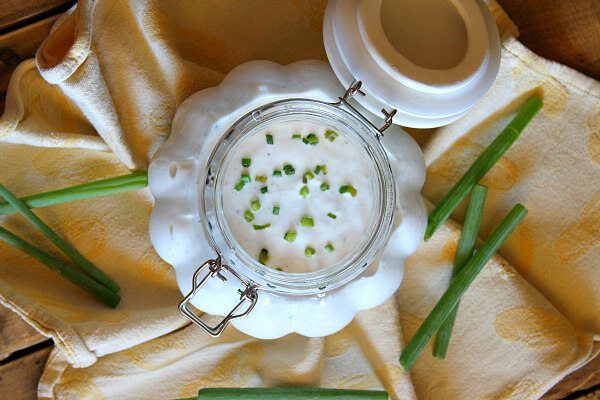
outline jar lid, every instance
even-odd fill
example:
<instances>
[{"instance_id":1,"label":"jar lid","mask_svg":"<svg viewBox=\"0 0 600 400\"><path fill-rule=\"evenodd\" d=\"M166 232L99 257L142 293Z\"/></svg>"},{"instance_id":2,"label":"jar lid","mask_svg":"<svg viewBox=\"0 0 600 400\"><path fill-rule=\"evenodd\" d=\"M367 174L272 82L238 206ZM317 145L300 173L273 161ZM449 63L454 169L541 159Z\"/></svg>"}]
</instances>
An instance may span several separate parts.
<instances>
[{"instance_id":1,"label":"jar lid","mask_svg":"<svg viewBox=\"0 0 600 400\"><path fill-rule=\"evenodd\" d=\"M490 88L498 72L500 60L500 42L497 27L485 3L480 0L330 0L325 13L323 29L325 47L329 61L337 77L346 88L356 79L362 81L361 89L367 96L355 98L361 105L373 113L379 114L381 109L397 109L394 123L411 127L424 128L441 126L454 121L466 113Z\"/></svg>"}]
</instances>

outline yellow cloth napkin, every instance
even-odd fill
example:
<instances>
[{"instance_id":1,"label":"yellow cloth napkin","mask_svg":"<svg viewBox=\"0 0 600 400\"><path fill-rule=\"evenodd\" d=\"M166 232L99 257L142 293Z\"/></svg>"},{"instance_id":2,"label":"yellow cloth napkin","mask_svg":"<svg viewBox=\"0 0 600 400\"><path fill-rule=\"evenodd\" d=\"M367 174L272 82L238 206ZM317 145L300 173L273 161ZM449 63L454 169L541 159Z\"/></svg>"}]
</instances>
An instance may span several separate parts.
<instances>
[{"instance_id":1,"label":"yellow cloth napkin","mask_svg":"<svg viewBox=\"0 0 600 400\"><path fill-rule=\"evenodd\" d=\"M47 223L122 285L123 302L115 311L107 308L38 263L0 242L0 300L57 343L38 386L40 398L168 398L192 396L203 386L266 386L287 384L350 388L384 388L396 399L513 399L536 398L599 351L600 331L600 84L564 67L536 57L515 40L516 29L495 2L490 4L504 39L499 79L485 98L460 121L432 133L424 148L429 169L424 194L432 202L438 201L530 92L540 92L544 95L545 108L484 182L490 186L482 232L484 237L515 202L523 202L531 213L495 259L487 266L463 299L446 361L433 359L430 345L408 375L398 364L399 352L447 286L460 226L450 221L410 259L403 284L396 296L378 308L360 313L346 329L330 337L309 339L294 334L274 341L258 341L230 328L222 339L211 339L180 316L175 306L181 297L171 268L157 257L149 241L147 225L153 201L147 190L50 207L36 211ZM12 77L0 126L0 180L20 196L126 172L127 167L145 169L151 156L169 133L171 119L179 103L197 90L216 85L229 70L247 60L268 59L284 64L307 58L325 59L321 28L325 0L267 0L259 2L219 1L131 1L85 0L59 20L34 60L23 62ZM57 254L43 237L18 216L0 217L0 224ZM461 222L464 207L453 216Z\"/></svg>"}]
</instances>

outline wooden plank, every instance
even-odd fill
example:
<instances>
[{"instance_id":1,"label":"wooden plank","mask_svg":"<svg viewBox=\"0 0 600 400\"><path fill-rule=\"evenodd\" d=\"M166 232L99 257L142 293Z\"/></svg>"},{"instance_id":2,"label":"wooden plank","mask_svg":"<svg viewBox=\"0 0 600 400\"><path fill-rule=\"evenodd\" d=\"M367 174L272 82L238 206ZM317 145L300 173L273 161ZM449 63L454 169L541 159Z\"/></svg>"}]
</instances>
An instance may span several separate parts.
<instances>
[{"instance_id":1,"label":"wooden plank","mask_svg":"<svg viewBox=\"0 0 600 400\"><path fill-rule=\"evenodd\" d=\"M60 15L54 15L30 25L0 36L0 116L3 111L5 95L12 73L18 64L23 60L34 57L37 49L48 35L53 24Z\"/></svg>"},{"instance_id":2,"label":"wooden plank","mask_svg":"<svg viewBox=\"0 0 600 400\"><path fill-rule=\"evenodd\" d=\"M25 400L33 400L37 399L37 386L49 354L52 349L52 345L35 350L31 353L5 364L0 364L0 399Z\"/></svg>"},{"instance_id":3,"label":"wooden plank","mask_svg":"<svg viewBox=\"0 0 600 400\"><path fill-rule=\"evenodd\" d=\"M39 333L20 318L17 314L0 305L0 361L5 359L13 353L48 340L49 339Z\"/></svg>"},{"instance_id":4,"label":"wooden plank","mask_svg":"<svg viewBox=\"0 0 600 400\"><path fill-rule=\"evenodd\" d=\"M572 394L574 395L568 397L569 400L600 400L600 388L597 389L589 392L579 393Z\"/></svg>"},{"instance_id":5,"label":"wooden plank","mask_svg":"<svg viewBox=\"0 0 600 400\"><path fill-rule=\"evenodd\" d=\"M6 31L20 24L31 22L36 19L44 18L49 14L56 13L57 8L61 12L73 2L72 0L2 0L0 3L0 31Z\"/></svg>"},{"instance_id":6,"label":"wooden plank","mask_svg":"<svg viewBox=\"0 0 600 400\"><path fill-rule=\"evenodd\" d=\"M520 41L538 55L560 62L596 79L600 79L600 1L596 0L497 0L518 27L520 32Z\"/></svg>"},{"instance_id":7,"label":"wooden plank","mask_svg":"<svg viewBox=\"0 0 600 400\"><path fill-rule=\"evenodd\" d=\"M581 391L595 386L600 385L600 354L583 367L567 376L550 390L542 397L542 400L555 400L562 399L574 392Z\"/></svg>"},{"instance_id":8,"label":"wooden plank","mask_svg":"<svg viewBox=\"0 0 600 400\"><path fill-rule=\"evenodd\" d=\"M586 392L581 394L573 394L575 395L569 397L569 400L600 400L600 388L597 389L590 392Z\"/></svg>"}]
</instances>

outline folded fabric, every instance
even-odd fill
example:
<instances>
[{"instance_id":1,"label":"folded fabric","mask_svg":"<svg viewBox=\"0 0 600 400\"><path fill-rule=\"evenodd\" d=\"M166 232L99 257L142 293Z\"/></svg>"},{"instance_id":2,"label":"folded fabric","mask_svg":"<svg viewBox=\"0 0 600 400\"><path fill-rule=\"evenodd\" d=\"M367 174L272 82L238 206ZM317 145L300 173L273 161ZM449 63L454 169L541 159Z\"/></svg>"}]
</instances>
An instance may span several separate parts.
<instances>
[{"instance_id":1,"label":"folded fabric","mask_svg":"<svg viewBox=\"0 0 600 400\"><path fill-rule=\"evenodd\" d=\"M600 84L565 67L538 58L514 39L515 27L495 3L489 3L504 40L499 78L486 97L460 121L432 133L424 148L429 172L423 194L435 204L530 93L542 93L546 107L484 181L490 187L481 234L484 238L515 202L525 203L531 214L477 279L462 301L446 361L434 359L429 345L409 375L398 364L398 355L447 286L460 226L451 220L411 257L401 289L394 298L377 308L360 313L346 329L330 337L309 339L294 334L274 341L259 341L230 329L221 339L211 339L180 316L176 306L181 297L171 268L156 255L148 239L148 220L153 200L147 190L50 207L36 211L46 222L121 285L123 301L116 310L109 309L35 261L0 242L0 300L57 343L46 366L39 388L40 398L168 398L193 396L200 387L296 385L387 390L396 399L511 399L536 398L599 351L600 329L600 179ZM231 68L251 59L269 59L283 64L307 58L325 59L321 28L324 1L269 0L260 2L132 1L83 0L57 23L34 60L23 62L12 77L0 126L0 180L19 196L146 168L153 153L169 134L171 120L178 105L195 91L216 85ZM0 217L0 224L53 253L55 249L18 215ZM463 206L452 217L462 222Z\"/></svg>"}]
</instances>

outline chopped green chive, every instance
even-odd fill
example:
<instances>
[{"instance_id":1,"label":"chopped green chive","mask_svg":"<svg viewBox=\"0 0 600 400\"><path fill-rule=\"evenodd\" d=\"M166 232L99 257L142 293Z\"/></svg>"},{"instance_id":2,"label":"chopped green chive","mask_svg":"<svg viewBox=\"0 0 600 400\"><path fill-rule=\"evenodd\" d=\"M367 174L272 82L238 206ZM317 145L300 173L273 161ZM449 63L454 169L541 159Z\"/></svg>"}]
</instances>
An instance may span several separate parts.
<instances>
[{"instance_id":1,"label":"chopped green chive","mask_svg":"<svg viewBox=\"0 0 600 400\"><path fill-rule=\"evenodd\" d=\"M246 183L250 183L251 181L251 179L249 175L244 173L241 176L241 181L245 182Z\"/></svg>"},{"instance_id":2,"label":"chopped green chive","mask_svg":"<svg viewBox=\"0 0 600 400\"><path fill-rule=\"evenodd\" d=\"M259 262L264 265L266 265L269 260L269 255L268 250L263 248L260 252L259 255Z\"/></svg>"},{"instance_id":3,"label":"chopped green chive","mask_svg":"<svg viewBox=\"0 0 600 400\"><path fill-rule=\"evenodd\" d=\"M301 140L302 138L300 134L293 134L292 136L292 140Z\"/></svg>"},{"instance_id":4,"label":"chopped green chive","mask_svg":"<svg viewBox=\"0 0 600 400\"><path fill-rule=\"evenodd\" d=\"M241 162L243 167L249 167L251 164L251 158L242 158L242 162Z\"/></svg>"},{"instance_id":5,"label":"chopped green chive","mask_svg":"<svg viewBox=\"0 0 600 400\"><path fill-rule=\"evenodd\" d=\"M254 230L263 230L269 228L271 224L269 223L261 225L254 224L253 227Z\"/></svg>"},{"instance_id":6,"label":"chopped green chive","mask_svg":"<svg viewBox=\"0 0 600 400\"><path fill-rule=\"evenodd\" d=\"M283 170L286 175L293 175L295 172L295 170L293 166L289 164L287 164L283 166Z\"/></svg>"},{"instance_id":7,"label":"chopped green chive","mask_svg":"<svg viewBox=\"0 0 600 400\"><path fill-rule=\"evenodd\" d=\"M304 186L300 189L299 194L304 198L306 198L309 194L309 190L307 186Z\"/></svg>"},{"instance_id":8,"label":"chopped green chive","mask_svg":"<svg viewBox=\"0 0 600 400\"><path fill-rule=\"evenodd\" d=\"M319 140L315 133L309 133L311 134L307 135L305 139L303 140L305 144L314 145L318 144Z\"/></svg>"},{"instance_id":9,"label":"chopped green chive","mask_svg":"<svg viewBox=\"0 0 600 400\"><path fill-rule=\"evenodd\" d=\"M278 206L274 206L272 210L272 213L275 215L279 215L280 209L280 207Z\"/></svg>"},{"instance_id":10,"label":"chopped green chive","mask_svg":"<svg viewBox=\"0 0 600 400\"><path fill-rule=\"evenodd\" d=\"M329 242L325 247L326 250L331 253L334 252L335 249L334 248Z\"/></svg>"},{"instance_id":11,"label":"chopped green chive","mask_svg":"<svg viewBox=\"0 0 600 400\"><path fill-rule=\"evenodd\" d=\"M261 205L259 200L257 199L253 199L251 202L251 207L253 211L256 211L260 209Z\"/></svg>"},{"instance_id":12,"label":"chopped green chive","mask_svg":"<svg viewBox=\"0 0 600 400\"><path fill-rule=\"evenodd\" d=\"M279 271L283 271L283 268L281 267L277 267L276 270Z\"/></svg>"},{"instance_id":13,"label":"chopped green chive","mask_svg":"<svg viewBox=\"0 0 600 400\"><path fill-rule=\"evenodd\" d=\"M337 217L338 216L333 213L329 212L327 215L328 217L332 219L336 219Z\"/></svg>"},{"instance_id":14,"label":"chopped green chive","mask_svg":"<svg viewBox=\"0 0 600 400\"><path fill-rule=\"evenodd\" d=\"M310 180L314 179L314 174L312 172L308 171L303 175L303 183L305 183L305 184Z\"/></svg>"},{"instance_id":15,"label":"chopped green chive","mask_svg":"<svg viewBox=\"0 0 600 400\"><path fill-rule=\"evenodd\" d=\"M325 175L327 174L327 169L326 165L317 165L317 166L314 171L317 175L321 173L322 172L324 176Z\"/></svg>"},{"instance_id":16,"label":"chopped green chive","mask_svg":"<svg viewBox=\"0 0 600 400\"><path fill-rule=\"evenodd\" d=\"M273 173L273 177L281 177L282 175L282 174L281 170L274 170Z\"/></svg>"},{"instance_id":17,"label":"chopped green chive","mask_svg":"<svg viewBox=\"0 0 600 400\"><path fill-rule=\"evenodd\" d=\"M306 257L310 257L314 255L316 251L315 250L314 248L310 247L306 247L305 251L305 255Z\"/></svg>"},{"instance_id":18,"label":"chopped green chive","mask_svg":"<svg viewBox=\"0 0 600 400\"><path fill-rule=\"evenodd\" d=\"M271 134L267 134L266 136L266 140L267 144L273 145L274 141L273 140L273 136Z\"/></svg>"},{"instance_id":19,"label":"chopped green chive","mask_svg":"<svg viewBox=\"0 0 600 400\"><path fill-rule=\"evenodd\" d=\"M314 221L312 217L308 216L303 216L300 221L302 227L314 227Z\"/></svg>"},{"instance_id":20,"label":"chopped green chive","mask_svg":"<svg viewBox=\"0 0 600 400\"><path fill-rule=\"evenodd\" d=\"M355 197L357 193L357 190L351 185L344 185L340 187L339 192L341 194L347 193L351 195L353 197Z\"/></svg>"},{"instance_id":21,"label":"chopped green chive","mask_svg":"<svg viewBox=\"0 0 600 400\"><path fill-rule=\"evenodd\" d=\"M329 190L330 188L329 184L325 182L320 185L320 190L325 191Z\"/></svg>"},{"instance_id":22,"label":"chopped green chive","mask_svg":"<svg viewBox=\"0 0 600 400\"><path fill-rule=\"evenodd\" d=\"M330 129L325 132L325 138L332 142L338 137L338 133L335 131Z\"/></svg>"},{"instance_id":23,"label":"chopped green chive","mask_svg":"<svg viewBox=\"0 0 600 400\"><path fill-rule=\"evenodd\" d=\"M262 183L267 182L267 178L266 176L258 175L255 177L255 181L264 182Z\"/></svg>"},{"instance_id":24,"label":"chopped green chive","mask_svg":"<svg viewBox=\"0 0 600 400\"><path fill-rule=\"evenodd\" d=\"M284 240L285 240L289 242L294 242L297 236L296 232L292 231L287 231L284 236Z\"/></svg>"},{"instance_id":25,"label":"chopped green chive","mask_svg":"<svg viewBox=\"0 0 600 400\"><path fill-rule=\"evenodd\" d=\"M241 191L244 186L245 186L246 182L242 180L241 180L237 182L237 183L234 187L235 190L237 191Z\"/></svg>"},{"instance_id":26,"label":"chopped green chive","mask_svg":"<svg viewBox=\"0 0 600 400\"><path fill-rule=\"evenodd\" d=\"M260 190L262 194L264 194L268 192L268 188L269 187L265 186L260 189Z\"/></svg>"},{"instance_id":27,"label":"chopped green chive","mask_svg":"<svg viewBox=\"0 0 600 400\"><path fill-rule=\"evenodd\" d=\"M254 219L254 215L250 210L246 210L244 213L244 217L247 222L252 222Z\"/></svg>"},{"instance_id":28,"label":"chopped green chive","mask_svg":"<svg viewBox=\"0 0 600 400\"><path fill-rule=\"evenodd\" d=\"M309 143L307 138L302 138L302 142L305 144L308 144Z\"/></svg>"}]
</instances>

